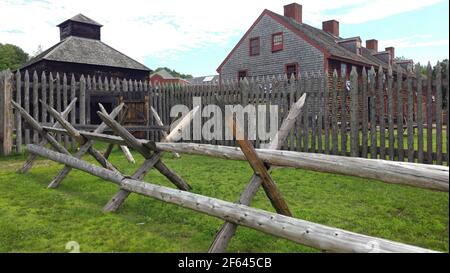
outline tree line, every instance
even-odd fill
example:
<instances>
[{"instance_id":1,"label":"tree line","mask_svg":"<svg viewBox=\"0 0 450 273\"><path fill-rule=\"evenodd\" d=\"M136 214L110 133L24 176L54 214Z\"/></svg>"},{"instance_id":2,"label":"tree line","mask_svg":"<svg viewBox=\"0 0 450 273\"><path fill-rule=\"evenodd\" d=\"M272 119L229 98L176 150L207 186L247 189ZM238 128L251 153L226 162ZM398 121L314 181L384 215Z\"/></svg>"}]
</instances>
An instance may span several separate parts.
<instances>
[{"instance_id":1,"label":"tree line","mask_svg":"<svg viewBox=\"0 0 450 273\"><path fill-rule=\"evenodd\" d=\"M28 53L27 53L19 47L15 45L9 44L4 44L0 43L0 71L8 69L12 70L16 70L17 69L27 61L28 61L30 57Z\"/></svg>"}]
</instances>

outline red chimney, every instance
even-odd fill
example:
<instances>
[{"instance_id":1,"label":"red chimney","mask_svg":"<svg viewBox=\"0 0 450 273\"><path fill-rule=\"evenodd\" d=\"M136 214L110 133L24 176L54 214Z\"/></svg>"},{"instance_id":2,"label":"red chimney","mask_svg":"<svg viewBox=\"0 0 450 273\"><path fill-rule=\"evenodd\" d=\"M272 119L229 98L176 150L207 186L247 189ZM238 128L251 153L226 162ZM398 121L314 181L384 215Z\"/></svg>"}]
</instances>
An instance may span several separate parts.
<instances>
[{"instance_id":1,"label":"red chimney","mask_svg":"<svg viewBox=\"0 0 450 273\"><path fill-rule=\"evenodd\" d=\"M284 6L284 16L294 19L296 22L301 23L302 23L302 5L295 3L294 3Z\"/></svg>"},{"instance_id":2,"label":"red chimney","mask_svg":"<svg viewBox=\"0 0 450 273\"><path fill-rule=\"evenodd\" d=\"M366 40L366 48L375 52L378 52L378 40L374 39L370 39L372 40Z\"/></svg>"},{"instance_id":3,"label":"red chimney","mask_svg":"<svg viewBox=\"0 0 450 273\"><path fill-rule=\"evenodd\" d=\"M339 22L335 20L328 20L330 21L325 21L322 23L322 27L323 31L327 32L331 34L336 37L339 37Z\"/></svg>"},{"instance_id":4,"label":"red chimney","mask_svg":"<svg viewBox=\"0 0 450 273\"><path fill-rule=\"evenodd\" d=\"M392 60L395 59L395 48L393 47L389 47L385 48L385 50L386 51L390 52L390 53Z\"/></svg>"}]
</instances>

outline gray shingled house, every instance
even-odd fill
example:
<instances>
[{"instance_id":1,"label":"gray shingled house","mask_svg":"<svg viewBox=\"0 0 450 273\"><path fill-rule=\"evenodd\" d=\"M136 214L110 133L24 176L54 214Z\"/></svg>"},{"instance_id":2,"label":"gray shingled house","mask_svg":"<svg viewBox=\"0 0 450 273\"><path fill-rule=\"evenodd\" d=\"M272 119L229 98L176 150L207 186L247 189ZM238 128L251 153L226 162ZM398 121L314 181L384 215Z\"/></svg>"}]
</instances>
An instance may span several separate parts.
<instances>
[{"instance_id":1,"label":"gray shingled house","mask_svg":"<svg viewBox=\"0 0 450 273\"><path fill-rule=\"evenodd\" d=\"M366 41L366 47L362 46L361 37L343 38L339 36L339 22L335 20L324 21L321 29L310 26L302 21L302 6L296 3L284 6L284 15L280 15L269 10L264 10L259 17L229 54L217 70L222 80L261 76L288 74L297 74L307 72L323 72L328 70L331 74L335 68L338 72L345 70L348 75L353 65L360 69L381 66L386 70L390 64L394 66L395 50L392 46L381 51L378 50L378 41L373 39ZM400 64L403 68L413 61Z\"/></svg>"},{"instance_id":2,"label":"gray shingled house","mask_svg":"<svg viewBox=\"0 0 450 273\"><path fill-rule=\"evenodd\" d=\"M291 75L297 76L304 73L323 73L328 72L328 83L332 83L332 74L334 70L344 75L349 79L352 67L355 66L360 74L363 67L369 70L372 66L377 70L380 66L386 71L391 64L394 72L398 69L405 70L407 66L413 64L412 60L395 61L395 50L392 46L380 51L378 47L378 41L374 39L367 40L364 47L359 36L348 38L341 37L339 31L339 22L335 20L324 21L321 29L311 26L302 21L302 5L294 3L284 6L284 16L265 9L217 69L221 80L237 80L247 77L257 77L287 75L291 78ZM339 80L338 85L342 87L343 83ZM407 97L406 89L402 94ZM387 110L387 101L385 97L385 105ZM370 97L368 102L370 110Z\"/></svg>"},{"instance_id":3,"label":"gray shingled house","mask_svg":"<svg viewBox=\"0 0 450 273\"><path fill-rule=\"evenodd\" d=\"M144 65L138 62L109 46L101 41L101 29L102 25L87 17L81 14L79 14L58 25L60 32L60 42L40 54L22 66L19 70L37 71L39 75L43 71L55 73L57 72L61 73L74 74L77 79L81 74L95 76L106 77L123 78L135 80L147 80L151 70Z\"/></svg>"}]
</instances>

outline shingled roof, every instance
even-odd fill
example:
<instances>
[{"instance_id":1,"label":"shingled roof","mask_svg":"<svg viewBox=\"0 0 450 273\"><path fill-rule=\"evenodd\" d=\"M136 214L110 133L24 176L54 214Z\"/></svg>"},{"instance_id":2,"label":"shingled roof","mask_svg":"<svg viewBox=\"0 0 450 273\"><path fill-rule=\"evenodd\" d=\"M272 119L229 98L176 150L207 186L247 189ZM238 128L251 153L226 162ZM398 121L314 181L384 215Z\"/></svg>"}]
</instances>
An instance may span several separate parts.
<instances>
[{"instance_id":1,"label":"shingled roof","mask_svg":"<svg viewBox=\"0 0 450 273\"><path fill-rule=\"evenodd\" d=\"M82 37L70 36L40 54L22 66L21 69L24 69L29 66L43 60L74 63L94 65L114 67L148 71L150 71L150 69L120 52L116 50L99 40L83 38Z\"/></svg>"},{"instance_id":2,"label":"shingled roof","mask_svg":"<svg viewBox=\"0 0 450 273\"><path fill-rule=\"evenodd\" d=\"M289 24L302 33L319 46L326 50L332 57L336 57L352 61L371 66L379 67L380 65L387 69L388 64L383 62L377 58L371 55L367 48L362 47L362 53L363 54L359 55L348 50L340 45L336 43L337 38L321 29L319 29L304 23L299 23L292 19L267 10L269 14L288 24Z\"/></svg>"},{"instance_id":3,"label":"shingled roof","mask_svg":"<svg viewBox=\"0 0 450 273\"><path fill-rule=\"evenodd\" d=\"M104 26L95 21L80 13L81 14L76 15L73 17L65 21L58 25L58 27L64 24L69 21L71 21L83 23L97 26L101 27Z\"/></svg>"},{"instance_id":4,"label":"shingled roof","mask_svg":"<svg viewBox=\"0 0 450 273\"><path fill-rule=\"evenodd\" d=\"M157 71L150 75L150 77L155 76L153 75L158 75L162 77L164 79L168 80L177 79L177 78L171 75L167 70L163 69L162 69L158 71Z\"/></svg>"},{"instance_id":5,"label":"shingled roof","mask_svg":"<svg viewBox=\"0 0 450 273\"><path fill-rule=\"evenodd\" d=\"M217 70L219 74L222 67L237 48L247 36L258 22L266 15L270 16L273 19L299 35L324 53L329 58L357 64L368 67L377 67L381 66L385 69L387 69L389 65L371 54L369 49L361 46L361 54L357 54L347 49L337 42L344 40L340 37L336 37L323 30L309 25L305 23L300 23L291 18L276 13L266 9L260 16L251 28L247 32L244 36L221 64ZM392 67L397 67L394 63Z\"/></svg>"}]
</instances>

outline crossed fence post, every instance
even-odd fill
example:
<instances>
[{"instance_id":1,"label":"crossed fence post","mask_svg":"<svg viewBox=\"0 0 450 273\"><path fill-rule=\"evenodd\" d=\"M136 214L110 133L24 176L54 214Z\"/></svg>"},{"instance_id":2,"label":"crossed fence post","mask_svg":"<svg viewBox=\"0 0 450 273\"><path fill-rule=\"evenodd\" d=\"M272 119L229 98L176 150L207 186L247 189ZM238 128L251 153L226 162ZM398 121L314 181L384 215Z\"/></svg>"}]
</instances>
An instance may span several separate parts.
<instances>
[{"instance_id":1,"label":"crossed fence post","mask_svg":"<svg viewBox=\"0 0 450 273\"><path fill-rule=\"evenodd\" d=\"M18 173L22 173L23 174L27 172L33 167L34 163L38 156L34 154L30 154L27 158L27 160L26 161L18 171ZM69 114L74 108L76 104L77 98L74 98L66 108L61 114L64 118L67 118ZM44 137L38 145L40 146L44 146L48 144L48 140ZM56 122L51 126L54 128L61 128L60 123ZM20 114L20 110L13 104L13 105Z\"/></svg>"},{"instance_id":2,"label":"crossed fence post","mask_svg":"<svg viewBox=\"0 0 450 273\"><path fill-rule=\"evenodd\" d=\"M147 146L139 141L129 132L117 122L101 112L98 112L99 117L119 136L123 138L123 139L128 145L136 150L146 159L139 169L133 174L132 178L135 179L142 180L151 169L155 168L162 174L168 178L175 186L181 190L187 191L191 191L191 186L187 183L173 171L164 164L161 160L161 158L164 152L156 151L154 147ZM171 142L181 136L184 127L189 126L194 116L200 107L197 107L186 115L174 129L166 136L164 141ZM129 195L131 193L124 189L120 189L104 207L102 211L109 212L117 211Z\"/></svg>"},{"instance_id":3,"label":"crossed fence post","mask_svg":"<svg viewBox=\"0 0 450 273\"><path fill-rule=\"evenodd\" d=\"M60 124L67 132L70 136L78 142L80 146L80 148L74 156L77 158L81 158L84 154L88 153L92 156L104 167L115 172L120 173L103 155L102 153L101 153L93 147L93 142L88 140L81 136L80 132L76 129L66 120L53 108L49 106L42 101L40 101L42 105ZM63 170L52 180L48 187L50 188L54 188L58 187L64 178L68 175L72 168L65 166ZM111 118L117 116L124 105L121 104L112 111ZM94 132L99 133L104 131L107 127L102 123Z\"/></svg>"},{"instance_id":4,"label":"crossed fence post","mask_svg":"<svg viewBox=\"0 0 450 273\"><path fill-rule=\"evenodd\" d=\"M40 135L55 149L59 152L67 155L71 155L70 154L65 147L60 144L56 139L41 126L29 113L18 104L14 101L11 101L11 102L13 106L21 115L30 126Z\"/></svg>"},{"instance_id":5,"label":"crossed fence post","mask_svg":"<svg viewBox=\"0 0 450 273\"><path fill-rule=\"evenodd\" d=\"M164 152L159 151L155 151L155 147L150 147L141 143L130 133L117 122L114 120L118 115L124 106L123 103L118 106L108 115L104 107L100 104L101 112L97 112L104 122L97 127L93 134L101 134L108 126L125 140L127 144L134 148L143 155L147 159L132 177L143 179L152 168L156 168L159 172L165 176L180 189L186 191L191 190L191 186L160 160ZM65 119L70 111L74 106L76 101L76 97L62 114L51 107L41 100L40 104L58 121L51 127L56 129L62 127L65 133L73 138L80 145L80 149L74 154L74 157L80 159L84 154L89 153L105 168L110 170L118 175L122 175L107 159L105 156L93 147L93 141L84 137L81 132L77 129ZM14 107L30 125L35 130L45 139L39 144L42 146L48 143L59 152L67 155L71 155L69 151L63 146L42 126L18 104L12 101ZM181 121L169 135L164 134L166 141L172 141L180 137L185 126L189 126L199 107L197 107L181 120ZM114 211L118 209L128 196L130 192L121 189L111 200L105 207L104 211ZM53 188L58 187L65 177L68 175L72 168L66 165L55 178L51 182L48 187ZM34 156L25 164L29 169L36 156Z\"/></svg>"},{"instance_id":6,"label":"crossed fence post","mask_svg":"<svg viewBox=\"0 0 450 273\"><path fill-rule=\"evenodd\" d=\"M64 128L66 133L71 136L80 143L80 148L74 156L79 159L88 152L104 167L120 174L120 172L98 151L92 147L93 142L82 137L79 131L74 128L66 119L70 111L74 109L77 98L74 98L65 110L61 113L50 107L41 100L41 103L57 121L51 128L53 129ZM42 126L24 109L20 105L13 101L11 101L13 106L30 126L42 136L43 140L37 145L44 146L48 143L56 150L61 153L68 155L70 155L69 151L55 139L54 135L50 133ZM62 181L72 169L66 165L65 167L51 182L48 187L51 188L55 188L59 186ZM29 170L32 166L36 158L36 155L30 155L19 172L23 173ZM123 104L115 108L109 116L115 118L124 106ZM97 133L102 132L108 127L104 124L101 124L96 130Z\"/></svg>"},{"instance_id":7,"label":"crossed fence post","mask_svg":"<svg viewBox=\"0 0 450 273\"><path fill-rule=\"evenodd\" d=\"M157 111L151 106L150 108L157 124L159 126L164 126L164 124ZM167 142L171 142L171 141L167 139L168 135L167 132L163 131L162 130L163 140L165 140ZM174 152L173 153L174 157L176 158L180 158L180 155L178 153Z\"/></svg>"},{"instance_id":8,"label":"crossed fence post","mask_svg":"<svg viewBox=\"0 0 450 273\"><path fill-rule=\"evenodd\" d=\"M254 149L250 142L245 140L243 141L237 141L247 159L252 158L252 167L255 171L255 172L247 186L241 195L237 203L244 205L249 206L261 185L263 185L263 177L258 172L261 170L267 172L271 167L260 160L254 151ZM280 149L290 132L295 123L297 117L300 113L306 100L306 92L292 107L276 135L267 148L270 149ZM238 226L234 223L229 222L225 222L217 233L208 251L210 253L221 253L225 251L231 239L234 235ZM287 207L281 207L277 209L279 205L271 200L278 213L279 212L291 213L284 202L281 198L281 206L285 205ZM233 132L235 135L235 125L232 119L229 124L233 127ZM276 197L281 197L281 195L275 190ZM216 96L216 100L221 104L221 100ZM270 181L269 182L269 186L275 186ZM261 166L265 167L263 170Z\"/></svg>"}]
</instances>

